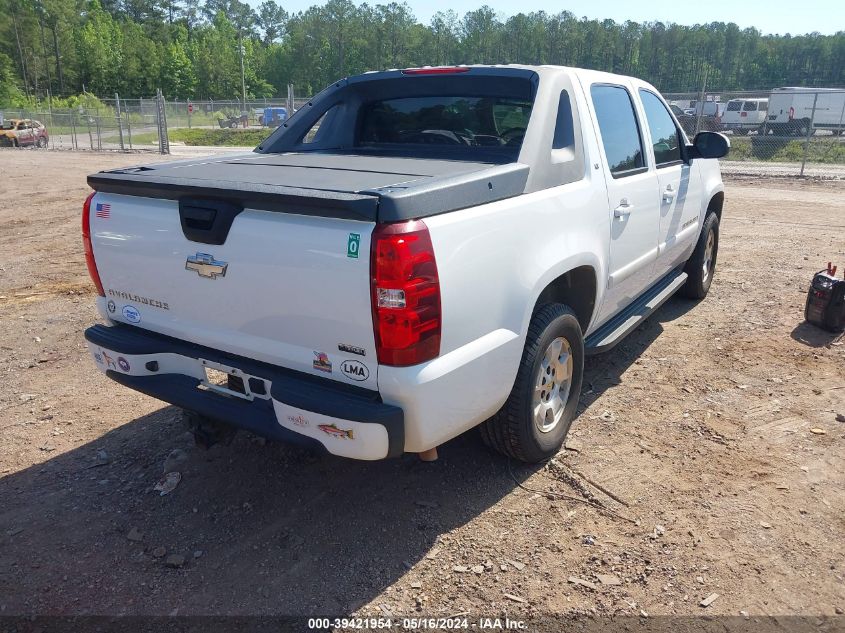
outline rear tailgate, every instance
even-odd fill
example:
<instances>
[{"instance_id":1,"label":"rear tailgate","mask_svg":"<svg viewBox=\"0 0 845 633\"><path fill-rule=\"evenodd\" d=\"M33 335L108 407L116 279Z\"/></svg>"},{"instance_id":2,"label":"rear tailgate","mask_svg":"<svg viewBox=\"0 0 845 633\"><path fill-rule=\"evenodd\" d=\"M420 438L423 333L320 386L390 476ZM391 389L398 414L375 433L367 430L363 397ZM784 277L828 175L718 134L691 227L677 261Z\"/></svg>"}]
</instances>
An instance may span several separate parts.
<instances>
[{"instance_id":1,"label":"rear tailgate","mask_svg":"<svg viewBox=\"0 0 845 633\"><path fill-rule=\"evenodd\" d=\"M369 288L369 244L374 222L267 211L247 208L236 215L222 245L191 241L185 236L180 218L179 201L98 192L91 203L91 228L93 248L111 319L216 349L308 373L376 389L376 363Z\"/></svg>"},{"instance_id":2,"label":"rear tailgate","mask_svg":"<svg viewBox=\"0 0 845 633\"><path fill-rule=\"evenodd\" d=\"M377 221L396 221L492 201L523 192L528 166L423 159L300 153L266 154L253 153L113 170L92 175L87 180L97 192L91 204L91 243L112 319L230 353L377 390L377 363L371 312L369 259L371 235Z\"/></svg>"}]
</instances>

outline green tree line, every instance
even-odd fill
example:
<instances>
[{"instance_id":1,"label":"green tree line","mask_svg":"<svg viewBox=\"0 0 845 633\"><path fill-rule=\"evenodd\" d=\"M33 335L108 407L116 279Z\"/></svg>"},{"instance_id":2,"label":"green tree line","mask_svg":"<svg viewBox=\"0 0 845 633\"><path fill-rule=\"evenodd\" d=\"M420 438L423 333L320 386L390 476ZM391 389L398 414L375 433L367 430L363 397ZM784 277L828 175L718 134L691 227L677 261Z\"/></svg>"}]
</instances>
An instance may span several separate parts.
<instances>
[{"instance_id":1,"label":"green tree line","mask_svg":"<svg viewBox=\"0 0 845 633\"><path fill-rule=\"evenodd\" d=\"M264 0L256 10L240 0L0 0L0 104L13 104L51 95L70 95L85 91L104 97L118 91L123 98L150 96L160 87L167 98L236 99L242 94L241 63L248 97L259 98L286 94L286 84L295 84L297 94L310 94L340 77L369 70L427 65L474 63L560 64L604 70L643 77L665 91L696 91L706 70L709 89L721 91L763 89L786 85L845 86L845 34L765 35L754 28L740 29L736 24L719 22L689 26L657 22L641 23L579 18L567 11L556 13L539 11L504 17L486 5L460 16L451 10L436 13L427 25L417 21L407 3L355 4L349 0L333 0L290 15L276 0Z\"/></svg>"}]
</instances>

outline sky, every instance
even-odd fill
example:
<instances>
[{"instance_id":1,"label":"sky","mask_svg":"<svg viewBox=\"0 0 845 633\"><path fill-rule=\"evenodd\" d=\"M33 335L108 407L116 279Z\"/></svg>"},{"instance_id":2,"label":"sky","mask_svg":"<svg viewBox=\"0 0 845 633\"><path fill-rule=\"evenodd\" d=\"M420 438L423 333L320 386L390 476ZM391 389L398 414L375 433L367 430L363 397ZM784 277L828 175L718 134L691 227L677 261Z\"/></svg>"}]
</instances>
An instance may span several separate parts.
<instances>
[{"instance_id":1,"label":"sky","mask_svg":"<svg viewBox=\"0 0 845 633\"><path fill-rule=\"evenodd\" d=\"M841 0L806 0L786 2L782 0L650 0L643 1L627 0L571 0L561 3L538 0L451 0L447 3L419 0L407 0L418 21L427 24L435 12L451 8L461 15L486 3L505 17L518 13L542 10L552 14L566 9L578 17L601 19L609 18L619 22L630 20L638 22L653 21L673 22L684 25L717 21L737 23L741 28L754 26L765 34L803 34L816 31L822 34L831 34L845 29L845 2ZM312 0L276 0L289 12L295 12L323 2ZM370 4L385 4L390 0L369 0ZM260 4L260 0L249 0L254 7ZM353 0L357 5L362 0Z\"/></svg>"}]
</instances>

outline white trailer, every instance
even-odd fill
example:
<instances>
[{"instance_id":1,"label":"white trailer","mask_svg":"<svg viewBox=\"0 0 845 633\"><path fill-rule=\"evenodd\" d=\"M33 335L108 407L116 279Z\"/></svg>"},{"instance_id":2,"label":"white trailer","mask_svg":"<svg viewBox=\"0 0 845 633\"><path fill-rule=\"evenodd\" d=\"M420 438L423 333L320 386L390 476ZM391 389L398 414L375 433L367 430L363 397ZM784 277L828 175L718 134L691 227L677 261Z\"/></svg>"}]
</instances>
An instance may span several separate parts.
<instances>
[{"instance_id":1,"label":"white trailer","mask_svg":"<svg viewBox=\"0 0 845 633\"><path fill-rule=\"evenodd\" d=\"M769 98L768 115L765 128L775 134L790 134L805 136L810 130L827 129L842 135L845 125L845 89L786 87L773 90Z\"/></svg>"}]
</instances>

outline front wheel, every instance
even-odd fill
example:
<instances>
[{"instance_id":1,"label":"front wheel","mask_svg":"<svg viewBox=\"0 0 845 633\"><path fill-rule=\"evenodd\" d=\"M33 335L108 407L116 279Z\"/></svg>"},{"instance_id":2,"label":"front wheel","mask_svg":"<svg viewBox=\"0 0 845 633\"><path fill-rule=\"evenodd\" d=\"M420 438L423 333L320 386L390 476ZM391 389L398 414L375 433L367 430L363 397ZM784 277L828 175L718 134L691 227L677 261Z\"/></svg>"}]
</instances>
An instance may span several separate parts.
<instances>
[{"instance_id":1,"label":"front wheel","mask_svg":"<svg viewBox=\"0 0 845 633\"><path fill-rule=\"evenodd\" d=\"M703 299L707 294L712 283L718 253L719 237L719 220L716 214L712 212L708 212L696 246L684 269L689 276L682 289L682 293L686 296L693 299Z\"/></svg>"},{"instance_id":2,"label":"front wheel","mask_svg":"<svg viewBox=\"0 0 845 633\"><path fill-rule=\"evenodd\" d=\"M551 458L560 450L576 413L583 378L584 346L582 331L576 315L568 306L561 304L549 304L539 308L532 318L523 355L511 394L500 411L480 426L481 434L486 444L504 454L524 462L535 463Z\"/></svg>"}]
</instances>

